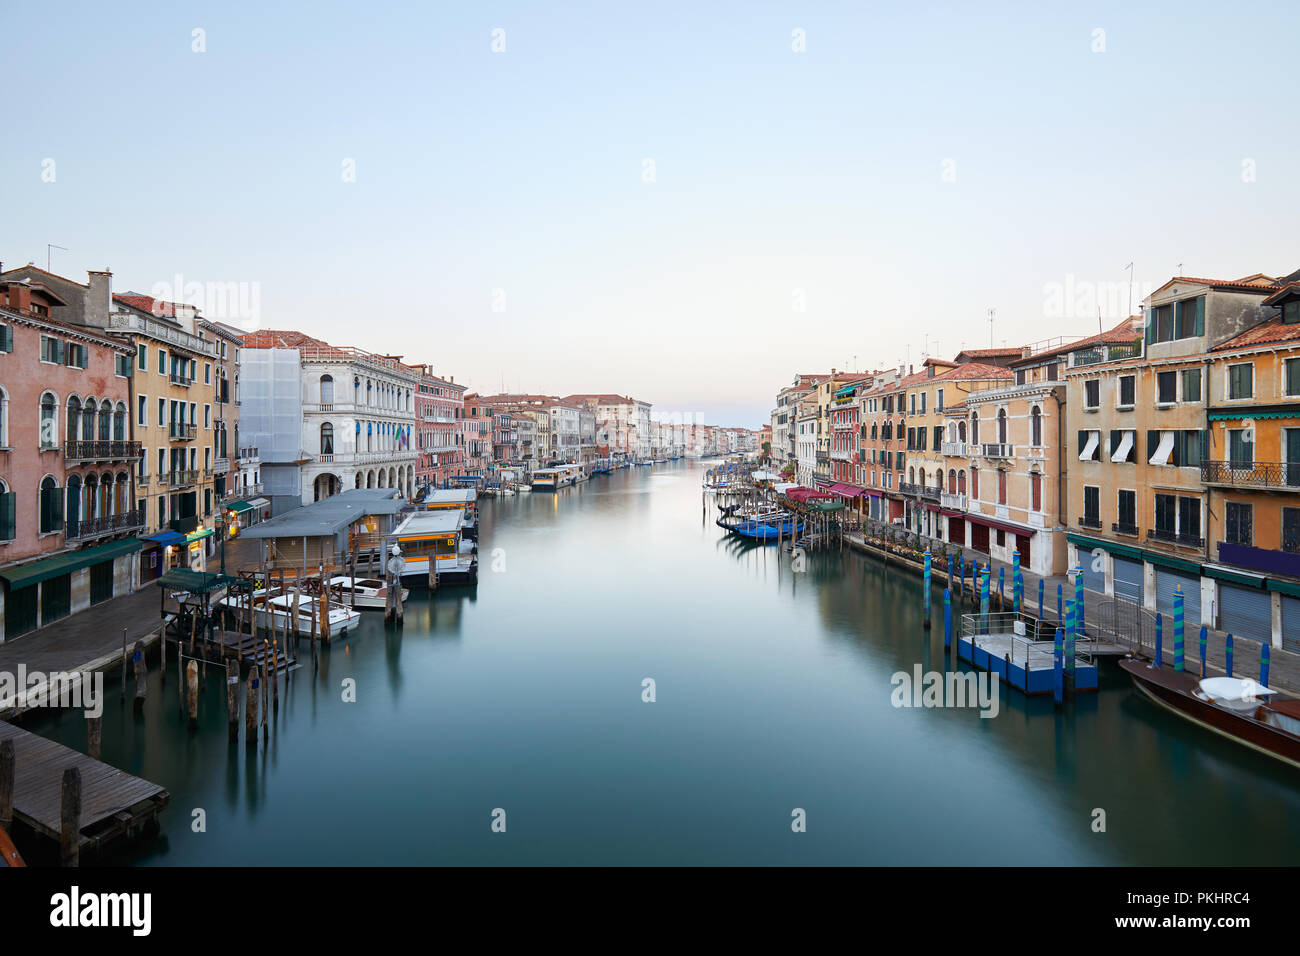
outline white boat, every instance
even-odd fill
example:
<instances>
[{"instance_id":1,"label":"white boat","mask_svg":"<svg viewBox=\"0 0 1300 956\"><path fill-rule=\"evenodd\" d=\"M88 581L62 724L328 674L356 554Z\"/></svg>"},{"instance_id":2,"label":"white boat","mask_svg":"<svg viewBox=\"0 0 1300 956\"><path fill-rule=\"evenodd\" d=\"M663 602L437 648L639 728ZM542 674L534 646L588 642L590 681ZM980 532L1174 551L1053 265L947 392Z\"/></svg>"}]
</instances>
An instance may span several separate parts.
<instances>
[{"instance_id":1,"label":"white boat","mask_svg":"<svg viewBox=\"0 0 1300 956\"><path fill-rule=\"evenodd\" d=\"M1225 677L1203 678L1199 683L1199 691L1200 695L1218 705L1239 713L1250 714L1259 709L1261 699L1276 692L1248 678Z\"/></svg>"},{"instance_id":2,"label":"white boat","mask_svg":"<svg viewBox=\"0 0 1300 956\"><path fill-rule=\"evenodd\" d=\"M588 479L581 466L574 464L567 464L533 470L531 484L531 491L554 491Z\"/></svg>"},{"instance_id":3,"label":"white boat","mask_svg":"<svg viewBox=\"0 0 1300 956\"><path fill-rule=\"evenodd\" d=\"M440 579L477 581L478 568L477 549L473 542L462 538L464 515L460 510L421 511L410 515L392 532L393 541L400 551L402 577L413 577L427 584L431 560L435 566Z\"/></svg>"},{"instance_id":4,"label":"white boat","mask_svg":"<svg viewBox=\"0 0 1300 956\"><path fill-rule=\"evenodd\" d=\"M257 627L275 630L282 633L293 630L295 600L299 598L297 609L297 629L300 635L308 636L312 633L313 603L319 608L319 601L315 596L306 594L296 595L290 591L277 588L256 589L251 593L253 621ZM332 600L327 600L326 621L319 623L319 636L325 641L345 636L355 629L360 620L359 612L343 606ZM245 594L227 595L218 602L238 618L243 613L241 620L246 620L249 597Z\"/></svg>"},{"instance_id":5,"label":"white boat","mask_svg":"<svg viewBox=\"0 0 1300 956\"><path fill-rule=\"evenodd\" d=\"M388 597L387 586L383 580L375 578L353 578L346 576L337 576L330 579L328 583L332 599L345 607L352 606L359 609L369 609L386 610ZM400 600L404 603L409 596L409 589L403 588L400 591Z\"/></svg>"}]
</instances>

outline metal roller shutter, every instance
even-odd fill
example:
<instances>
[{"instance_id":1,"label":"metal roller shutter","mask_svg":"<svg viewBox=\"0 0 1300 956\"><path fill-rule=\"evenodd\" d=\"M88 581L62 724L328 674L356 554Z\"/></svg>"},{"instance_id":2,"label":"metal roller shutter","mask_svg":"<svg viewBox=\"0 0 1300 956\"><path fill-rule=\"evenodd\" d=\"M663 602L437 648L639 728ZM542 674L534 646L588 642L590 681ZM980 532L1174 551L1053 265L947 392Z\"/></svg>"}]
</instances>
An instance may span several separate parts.
<instances>
[{"instance_id":1,"label":"metal roller shutter","mask_svg":"<svg viewBox=\"0 0 1300 956\"><path fill-rule=\"evenodd\" d=\"M1103 554L1099 556L1087 551L1080 549L1079 554L1079 561L1082 568L1081 587L1099 593L1104 593L1105 570L1105 561L1107 556Z\"/></svg>"},{"instance_id":2,"label":"metal roller shutter","mask_svg":"<svg viewBox=\"0 0 1300 956\"><path fill-rule=\"evenodd\" d=\"M1245 637L1263 643L1271 641L1271 592L1256 588L1249 588L1221 582L1219 589L1219 630L1232 633L1236 637Z\"/></svg>"},{"instance_id":3,"label":"metal roller shutter","mask_svg":"<svg viewBox=\"0 0 1300 956\"><path fill-rule=\"evenodd\" d=\"M1184 621L1187 628L1200 625L1200 579L1157 567L1155 575L1157 610L1167 619L1166 626L1172 626L1174 587L1181 585L1184 598Z\"/></svg>"},{"instance_id":4,"label":"metal roller shutter","mask_svg":"<svg viewBox=\"0 0 1300 956\"><path fill-rule=\"evenodd\" d=\"M1282 644L1284 649L1295 652L1300 652L1300 598L1283 595L1282 600L1281 618L1282 626Z\"/></svg>"},{"instance_id":5,"label":"metal roller shutter","mask_svg":"<svg viewBox=\"0 0 1300 956\"><path fill-rule=\"evenodd\" d=\"M1144 562L1125 558L1117 557L1114 560L1113 577L1114 595L1119 598L1141 606L1143 600Z\"/></svg>"}]
</instances>

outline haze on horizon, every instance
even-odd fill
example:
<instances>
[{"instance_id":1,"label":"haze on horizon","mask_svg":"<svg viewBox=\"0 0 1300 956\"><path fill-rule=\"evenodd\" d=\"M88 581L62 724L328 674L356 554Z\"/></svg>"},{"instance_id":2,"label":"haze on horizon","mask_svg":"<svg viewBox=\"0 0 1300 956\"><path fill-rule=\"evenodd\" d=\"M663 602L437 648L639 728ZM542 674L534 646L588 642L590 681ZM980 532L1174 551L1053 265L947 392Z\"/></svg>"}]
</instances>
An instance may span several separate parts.
<instances>
[{"instance_id":1,"label":"haze on horizon","mask_svg":"<svg viewBox=\"0 0 1300 956\"><path fill-rule=\"evenodd\" d=\"M0 262L43 265L51 242L53 271L84 281L86 269L112 268L115 291L152 292L176 279L256 290L257 323L425 362L479 391L620 391L654 403L656 417L691 413L714 425L763 425L778 387L798 372L880 368L990 343L1017 345L1115 324L1133 302L1174 275L1285 274L1300 266L1295 230L1298 135L1290 116L1294 69L1274 44L1300 26L1293 4L1255 2L1218 15L1216 6L1093 4L1076 12L1016 3L917 5L890 11L832 2L812 12L773 3L665 4L621 10L585 2L550 11L510 2L443 11L328 3L297 11L241 3L199 10L79 3L10 9L0 47L7 68L9 139L0 156Z\"/></svg>"}]
</instances>

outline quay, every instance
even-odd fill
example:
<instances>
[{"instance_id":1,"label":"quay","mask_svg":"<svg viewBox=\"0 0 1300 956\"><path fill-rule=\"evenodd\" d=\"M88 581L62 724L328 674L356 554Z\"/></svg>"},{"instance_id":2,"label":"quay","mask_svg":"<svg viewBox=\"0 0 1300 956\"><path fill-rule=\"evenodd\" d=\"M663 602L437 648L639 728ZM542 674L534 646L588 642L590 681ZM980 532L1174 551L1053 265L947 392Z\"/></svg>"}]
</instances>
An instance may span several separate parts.
<instances>
[{"instance_id":1,"label":"quay","mask_svg":"<svg viewBox=\"0 0 1300 956\"><path fill-rule=\"evenodd\" d=\"M168 805L171 796L163 787L132 775L65 746L5 722L0 722L0 754L12 750L12 759L0 759L0 773L11 774L11 779L0 779L0 824L8 824L8 814L38 835L61 842L64 864L76 864L82 851L98 853L105 845L146 830L157 830L159 813Z\"/></svg>"}]
</instances>

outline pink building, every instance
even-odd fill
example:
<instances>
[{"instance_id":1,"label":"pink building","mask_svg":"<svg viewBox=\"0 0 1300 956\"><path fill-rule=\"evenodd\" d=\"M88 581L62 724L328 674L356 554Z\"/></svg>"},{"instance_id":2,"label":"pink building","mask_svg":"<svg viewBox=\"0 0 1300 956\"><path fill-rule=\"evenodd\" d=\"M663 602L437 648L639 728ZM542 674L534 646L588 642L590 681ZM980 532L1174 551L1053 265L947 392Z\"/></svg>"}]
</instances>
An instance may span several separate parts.
<instances>
[{"instance_id":1,"label":"pink building","mask_svg":"<svg viewBox=\"0 0 1300 956\"><path fill-rule=\"evenodd\" d=\"M80 314L82 303L71 303L39 279L0 279L0 574L3 609L0 640L15 637L132 588L134 557L142 545L133 535L144 527L134 494L134 471L140 444L132 439L130 408L134 349L128 342L55 315Z\"/></svg>"},{"instance_id":2,"label":"pink building","mask_svg":"<svg viewBox=\"0 0 1300 956\"><path fill-rule=\"evenodd\" d=\"M413 366L421 376L416 388L415 419L418 456L415 473L416 486L442 487L455 476L465 473L463 424L465 386L455 384L454 377L446 379L433 375L431 365Z\"/></svg>"}]
</instances>

